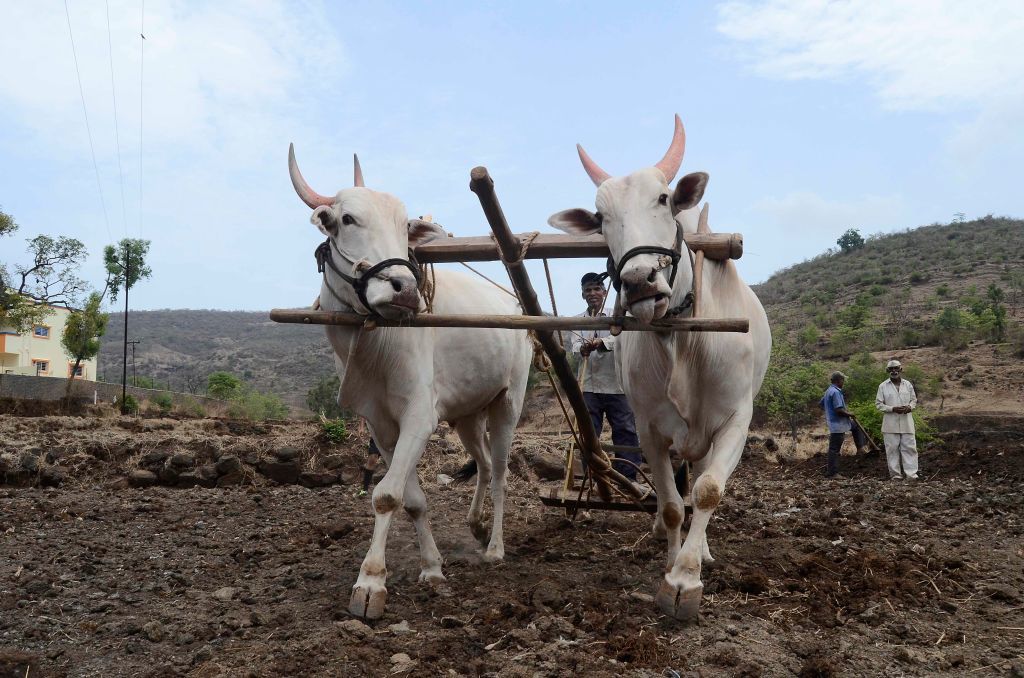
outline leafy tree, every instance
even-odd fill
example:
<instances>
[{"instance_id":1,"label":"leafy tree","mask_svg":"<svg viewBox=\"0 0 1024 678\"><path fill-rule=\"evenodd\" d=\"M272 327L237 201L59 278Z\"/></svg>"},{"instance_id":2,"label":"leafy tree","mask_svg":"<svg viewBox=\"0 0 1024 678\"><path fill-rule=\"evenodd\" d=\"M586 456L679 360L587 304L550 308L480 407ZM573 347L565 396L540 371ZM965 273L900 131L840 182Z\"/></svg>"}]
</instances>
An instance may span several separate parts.
<instances>
[{"instance_id":1,"label":"leafy tree","mask_svg":"<svg viewBox=\"0 0 1024 678\"><path fill-rule=\"evenodd\" d=\"M317 414L321 414L329 419L341 419L345 414L338 402L338 394L340 386L339 376L335 375L328 376L321 376L316 385L307 392L306 403L310 410Z\"/></svg>"},{"instance_id":2,"label":"leafy tree","mask_svg":"<svg viewBox=\"0 0 1024 678\"><path fill-rule=\"evenodd\" d=\"M85 254L84 245L78 240L62 237L55 240L47 236L38 236L29 241L29 250L32 255L32 264L28 266L14 266L14 274L0 261L0 325L22 334L33 325L42 322L48 313L47 304L75 305L85 289L85 285L77 276L77 271ZM13 234L19 228L13 217L0 210L0 237Z\"/></svg>"},{"instance_id":3,"label":"leafy tree","mask_svg":"<svg viewBox=\"0 0 1024 678\"><path fill-rule=\"evenodd\" d=\"M863 247L865 242L857 229L850 228L840 236L837 242L843 253L847 253L859 249Z\"/></svg>"},{"instance_id":4,"label":"leafy tree","mask_svg":"<svg viewBox=\"0 0 1024 678\"><path fill-rule=\"evenodd\" d=\"M1002 303L1005 297L1003 289L994 283L990 283L987 289L987 297L994 307Z\"/></svg>"},{"instance_id":5,"label":"leafy tree","mask_svg":"<svg viewBox=\"0 0 1024 678\"><path fill-rule=\"evenodd\" d=\"M29 251L32 256L32 265L15 267L15 275L18 279L17 294L31 296L38 301L53 305L72 306L78 304L81 296L87 288L86 283L76 275L81 262L86 258L87 251L83 243L77 239L60 236L56 240L46 235L39 235L29 241Z\"/></svg>"},{"instance_id":6,"label":"leafy tree","mask_svg":"<svg viewBox=\"0 0 1024 678\"><path fill-rule=\"evenodd\" d=\"M152 274L151 268L147 265L146 260L150 245L150 241L146 240L125 238L120 241L117 247L108 244L104 251L104 262L107 273L107 280L105 292L110 291L110 300L115 301L121 289L131 289L140 279L149 278Z\"/></svg>"},{"instance_id":7,"label":"leafy tree","mask_svg":"<svg viewBox=\"0 0 1024 678\"><path fill-rule=\"evenodd\" d=\"M815 348L820 337L820 332L817 326L811 323L798 333L797 338L797 343L798 347L805 355L811 352Z\"/></svg>"},{"instance_id":8,"label":"leafy tree","mask_svg":"<svg viewBox=\"0 0 1024 678\"><path fill-rule=\"evenodd\" d=\"M797 353L789 344L777 342L773 348L773 354L761 389L755 401L755 407L761 416L770 422L789 426L794 433L798 426L814 421L820 415L817 405L828 383L829 369L822 362L809 361Z\"/></svg>"},{"instance_id":9,"label":"leafy tree","mask_svg":"<svg viewBox=\"0 0 1024 678\"><path fill-rule=\"evenodd\" d=\"M67 385L67 395L69 395L74 377L83 361L91 359L99 353L100 347L100 338L105 334L109 318L108 314L101 312L102 297L98 292L92 292L83 309L72 311L67 319L61 340L62 345L68 356L75 361Z\"/></svg>"},{"instance_id":10,"label":"leafy tree","mask_svg":"<svg viewBox=\"0 0 1024 678\"><path fill-rule=\"evenodd\" d=\"M221 399L228 400L241 396L242 384L239 378L229 372L221 371L217 371L209 375L207 382L207 391L210 396Z\"/></svg>"}]
</instances>

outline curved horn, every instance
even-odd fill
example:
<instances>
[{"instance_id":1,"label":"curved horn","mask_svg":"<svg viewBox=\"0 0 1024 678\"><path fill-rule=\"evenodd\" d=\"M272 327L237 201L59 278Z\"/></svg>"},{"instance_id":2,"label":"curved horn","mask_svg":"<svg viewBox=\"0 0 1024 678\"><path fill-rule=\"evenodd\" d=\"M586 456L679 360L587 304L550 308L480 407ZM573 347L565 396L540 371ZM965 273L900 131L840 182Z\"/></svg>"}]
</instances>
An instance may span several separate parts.
<instances>
[{"instance_id":1,"label":"curved horn","mask_svg":"<svg viewBox=\"0 0 1024 678\"><path fill-rule=\"evenodd\" d=\"M363 176L360 164L358 158L357 154L354 154L354 187L365 187Z\"/></svg>"},{"instance_id":2,"label":"curved horn","mask_svg":"<svg viewBox=\"0 0 1024 678\"><path fill-rule=\"evenodd\" d=\"M580 159L587 173L596 186L600 186L605 181L609 179L610 175L602 169L589 157L580 144L577 144L577 148Z\"/></svg>"},{"instance_id":3,"label":"curved horn","mask_svg":"<svg viewBox=\"0 0 1024 678\"><path fill-rule=\"evenodd\" d=\"M297 193L304 203L311 208L315 208L321 206L329 206L333 204L334 198L325 197L317 193L311 189L302 176L298 168L294 152L294 145L290 143L289 148L289 173L293 186Z\"/></svg>"},{"instance_id":4,"label":"curved horn","mask_svg":"<svg viewBox=\"0 0 1024 678\"><path fill-rule=\"evenodd\" d=\"M658 169L661 170L665 177L667 183L671 183L680 168L685 148L685 132L680 118L677 113L675 117L675 125L674 136L671 144L663 159L654 166Z\"/></svg>"}]
</instances>

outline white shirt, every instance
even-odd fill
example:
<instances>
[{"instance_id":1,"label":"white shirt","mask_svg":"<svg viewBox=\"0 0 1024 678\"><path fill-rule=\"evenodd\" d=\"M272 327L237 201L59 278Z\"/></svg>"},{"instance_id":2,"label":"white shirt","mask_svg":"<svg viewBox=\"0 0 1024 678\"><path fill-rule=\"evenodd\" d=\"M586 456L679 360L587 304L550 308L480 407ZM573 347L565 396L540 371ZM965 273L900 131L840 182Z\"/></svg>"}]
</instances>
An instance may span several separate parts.
<instances>
[{"instance_id":1,"label":"white shirt","mask_svg":"<svg viewBox=\"0 0 1024 678\"><path fill-rule=\"evenodd\" d=\"M587 330L576 335L572 344L572 352L581 356L580 369L583 373L584 378L582 383L581 390L587 392L606 394L622 394L623 390L618 376L614 354L617 339L606 329L600 330ZM588 341L594 338L600 338L607 351L595 350L591 352L587 358L582 358L581 350L584 340ZM576 317L596 317L588 311ZM608 315L601 312L601 316Z\"/></svg>"},{"instance_id":2,"label":"white shirt","mask_svg":"<svg viewBox=\"0 0 1024 678\"><path fill-rule=\"evenodd\" d=\"M911 382L902 377L898 388L889 378L878 386L875 403L878 410L884 413L881 432L886 433L915 434L915 429L912 414L908 412L904 414L892 413L893 407L900 406L908 406L913 410L917 404L916 394Z\"/></svg>"}]
</instances>

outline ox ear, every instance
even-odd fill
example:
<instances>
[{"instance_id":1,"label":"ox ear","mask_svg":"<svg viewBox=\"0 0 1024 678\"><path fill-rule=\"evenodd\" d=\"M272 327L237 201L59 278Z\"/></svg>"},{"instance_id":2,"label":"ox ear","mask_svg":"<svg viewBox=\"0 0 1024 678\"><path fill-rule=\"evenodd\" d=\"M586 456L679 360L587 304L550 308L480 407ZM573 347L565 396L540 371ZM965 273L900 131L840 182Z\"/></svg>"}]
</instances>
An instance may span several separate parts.
<instances>
[{"instance_id":1,"label":"ox ear","mask_svg":"<svg viewBox=\"0 0 1024 678\"><path fill-rule=\"evenodd\" d=\"M310 218L311 223L315 225L323 234L329 237L337 235L338 229L338 223L331 206L319 206L313 212Z\"/></svg>"},{"instance_id":2,"label":"ox ear","mask_svg":"<svg viewBox=\"0 0 1024 678\"><path fill-rule=\"evenodd\" d=\"M588 235L601 232L602 221L599 215L581 208L575 208L559 212L548 218L548 225L571 235Z\"/></svg>"},{"instance_id":3,"label":"ox ear","mask_svg":"<svg viewBox=\"0 0 1024 678\"><path fill-rule=\"evenodd\" d=\"M698 204L702 197L709 179L709 175L704 172L694 172L686 175L680 179L674 191L672 199L673 207L673 216L683 210L688 209Z\"/></svg>"},{"instance_id":4,"label":"ox ear","mask_svg":"<svg viewBox=\"0 0 1024 678\"><path fill-rule=\"evenodd\" d=\"M408 231L409 247L413 248L438 238L446 238L447 234L440 225L432 222L419 219L410 219L408 222Z\"/></svg>"}]
</instances>

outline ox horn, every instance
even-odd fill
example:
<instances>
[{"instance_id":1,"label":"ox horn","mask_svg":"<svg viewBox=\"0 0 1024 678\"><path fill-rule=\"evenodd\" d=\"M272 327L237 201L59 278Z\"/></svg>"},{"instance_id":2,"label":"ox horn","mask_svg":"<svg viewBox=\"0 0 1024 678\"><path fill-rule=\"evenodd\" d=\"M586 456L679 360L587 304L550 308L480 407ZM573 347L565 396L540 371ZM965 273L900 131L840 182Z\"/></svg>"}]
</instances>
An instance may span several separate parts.
<instances>
[{"instance_id":1,"label":"ox horn","mask_svg":"<svg viewBox=\"0 0 1024 678\"><path fill-rule=\"evenodd\" d=\"M666 179L666 183L671 183L680 168L685 148L685 132L680 118L677 113L675 116L675 127L673 139L671 144L663 159L654 166L658 169L661 170Z\"/></svg>"},{"instance_id":2,"label":"ox horn","mask_svg":"<svg viewBox=\"0 0 1024 678\"><path fill-rule=\"evenodd\" d=\"M329 206L333 204L334 198L325 197L317 193L311 189L302 176L298 168L294 152L294 145L290 143L289 148L289 173L294 188L298 195L307 206L314 209L321 206Z\"/></svg>"},{"instance_id":3,"label":"ox horn","mask_svg":"<svg viewBox=\"0 0 1024 678\"><path fill-rule=\"evenodd\" d=\"M357 154L354 154L354 187L365 187L364 180L361 168Z\"/></svg>"},{"instance_id":4,"label":"ox horn","mask_svg":"<svg viewBox=\"0 0 1024 678\"><path fill-rule=\"evenodd\" d=\"M580 144L577 144L577 148L580 159L587 173L596 186L600 186L605 181L609 179L610 175L598 166L588 155Z\"/></svg>"}]
</instances>

